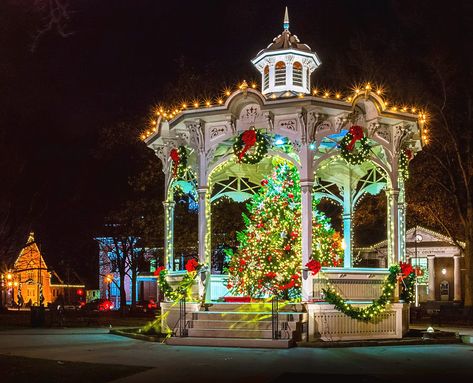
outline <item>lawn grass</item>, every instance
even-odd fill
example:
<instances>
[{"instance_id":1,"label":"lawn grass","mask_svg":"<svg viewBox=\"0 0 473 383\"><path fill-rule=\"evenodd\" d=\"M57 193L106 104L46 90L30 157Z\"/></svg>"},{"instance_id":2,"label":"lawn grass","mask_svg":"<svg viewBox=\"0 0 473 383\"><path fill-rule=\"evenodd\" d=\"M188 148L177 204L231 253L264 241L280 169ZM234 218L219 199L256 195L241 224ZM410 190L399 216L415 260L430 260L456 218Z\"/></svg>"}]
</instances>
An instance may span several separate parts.
<instances>
[{"instance_id":1,"label":"lawn grass","mask_svg":"<svg viewBox=\"0 0 473 383\"><path fill-rule=\"evenodd\" d=\"M0 355L0 360L1 382L8 382L23 383L37 382L60 383L109 382L113 380L132 375L149 369L149 367L131 366L77 362L60 361L4 355Z\"/></svg>"}]
</instances>

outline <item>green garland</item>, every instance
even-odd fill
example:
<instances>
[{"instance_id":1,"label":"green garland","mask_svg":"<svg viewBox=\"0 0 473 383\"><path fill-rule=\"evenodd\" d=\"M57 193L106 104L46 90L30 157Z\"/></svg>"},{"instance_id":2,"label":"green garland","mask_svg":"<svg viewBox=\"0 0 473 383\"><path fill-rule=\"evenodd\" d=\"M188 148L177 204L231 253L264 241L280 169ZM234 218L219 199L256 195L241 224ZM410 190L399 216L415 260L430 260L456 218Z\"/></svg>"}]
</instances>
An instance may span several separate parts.
<instances>
[{"instance_id":1,"label":"green garland","mask_svg":"<svg viewBox=\"0 0 473 383\"><path fill-rule=\"evenodd\" d=\"M158 284L165 297L171 299L171 307L176 306L184 296L188 300L192 299L191 290L194 282L204 265L196 262L192 266L192 272L189 268L177 287L174 290L167 281L166 276L168 272L163 265L157 269L158 279ZM166 312L159 314L154 320L146 324L140 329L140 333L150 335L158 335L164 337L163 341L171 336L172 336L172 329L167 326L163 327L162 324L169 314L170 310Z\"/></svg>"},{"instance_id":2,"label":"green garland","mask_svg":"<svg viewBox=\"0 0 473 383\"><path fill-rule=\"evenodd\" d=\"M177 152L179 157L179 161L176 166L176 178L182 178L185 176L187 169L187 156L188 158L187 151L185 147L186 146L180 146L177 148Z\"/></svg>"},{"instance_id":3,"label":"green garland","mask_svg":"<svg viewBox=\"0 0 473 383\"><path fill-rule=\"evenodd\" d=\"M335 289L333 285L329 284L327 288L322 290L327 302L334 305L337 310L352 318L366 322L374 321L378 316L386 310L386 306L391 303L398 276L402 271L400 265L394 265L389 268L389 273L382 287L382 293L380 297L372 302L372 304L363 308L354 306L346 302ZM413 301L414 293L413 291L415 278L415 273L410 273L403 281L400 296L405 302L409 303Z\"/></svg>"},{"instance_id":4,"label":"green garland","mask_svg":"<svg viewBox=\"0 0 473 383\"><path fill-rule=\"evenodd\" d=\"M401 177L406 181L409 177L409 164L412 158L412 152L410 152L410 149L405 149L401 151L399 158L399 173Z\"/></svg>"},{"instance_id":5,"label":"green garland","mask_svg":"<svg viewBox=\"0 0 473 383\"><path fill-rule=\"evenodd\" d=\"M259 130L252 128L251 130L255 131L256 135L256 143L252 146L241 156L241 154L244 149L246 145L244 141L243 136L246 132L241 133L237 138L233 146L233 150L235 155L240 162L247 164L256 164L260 162L268 152L268 141L265 135Z\"/></svg>"},{"instance_id":6,"label":"green garland","mask_svg":"<svg viewBox=\"0 0 473 383\"><path fill-rule=\"evenodd\" d=\"M358 140L353 148L350 152L347 147L352 140L353 136L349 131L342 139L339 144L341 152L341 156L345 159L346 162L352 165L357 165L361 164L366 161L369 156L371 148L368 142L368 140L365 136Z\"/></svg>"},{"instance_id":7,"label":"green garland","mask_svg":"<svg viewBox=\"0 0 473 383\"><path fill-rule=\"evenodd\" d=\"M184 298L187 300L192 298L191 293L191 289L193 284L203 265L199 264L196 268L195 271L187 272L179 283L177 287L173 289L166 279L167 274L167 270L163 270L159 273L158 280L158 284L161 292L163 292L164 296L174 302L176 302Z\"/></svg>"}]
</instances>

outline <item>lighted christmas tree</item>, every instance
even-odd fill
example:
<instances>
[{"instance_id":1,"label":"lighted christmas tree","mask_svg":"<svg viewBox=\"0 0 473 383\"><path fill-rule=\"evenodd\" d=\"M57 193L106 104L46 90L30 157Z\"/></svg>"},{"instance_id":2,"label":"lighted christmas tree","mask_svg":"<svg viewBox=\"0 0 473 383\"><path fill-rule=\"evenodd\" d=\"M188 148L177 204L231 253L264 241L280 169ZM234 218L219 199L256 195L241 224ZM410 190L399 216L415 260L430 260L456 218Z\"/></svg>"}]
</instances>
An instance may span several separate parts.
<instances>
[{"instance_id":1,"label":"lighted christmas tree","mask_svg":"<svg viewBox=\"0 0 473 383\"><path fill-rule=\"evenodd\" d=\"M254 196L247 206L249 214L243 214L246 229L236 234L239 242L238 250L234 253L229 251L229 287L235 295L258 297L276 295L286 299L297 299L300 295L302 259L301 250L301 191L297 169L290 165L284 163L277 166L272 176L262 181L262 187L259 193ZM313 201L313 229L312 236L313 244L312 263L323 266L339 266L343 264L343 254L341 236L331 227L329 218L316 209L318 201Z\"/></svg>"}]
</instances>

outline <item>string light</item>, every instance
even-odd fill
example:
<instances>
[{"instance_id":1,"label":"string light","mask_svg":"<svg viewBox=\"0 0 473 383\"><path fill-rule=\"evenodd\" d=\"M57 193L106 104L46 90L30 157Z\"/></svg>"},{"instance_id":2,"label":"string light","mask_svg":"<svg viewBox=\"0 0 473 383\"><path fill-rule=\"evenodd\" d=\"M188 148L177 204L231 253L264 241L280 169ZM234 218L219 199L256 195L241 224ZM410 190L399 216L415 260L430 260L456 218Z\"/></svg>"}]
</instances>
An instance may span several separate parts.
<instances>
[{"instance_id":1,"label":"string light","mask_svg":"<svg viewBox=\"0 0 473 383\"><path fill-rule=\"evenodd\" d=\"M352 87L350 92L344 94L339 91L335 91L325 90L321 92L317 87L312 89L311 94L316 97L320 95L324 99L342 100L347 103L351 104L359 96L363 93L366 95L374 91L376 95L381 96L385 93L384 89L380 86L374 86L369 82L361 85L356 85ZM167 108L160 106L156 108L153 113L165 119L172 119L184 110L188 108L189 104L185 101L177 107ZM195 100L190 104L196 109L200 107L210 108L214 106L222 106L226 101L221 97L212 100L208 99L204 100ZM414 107L392 105L391 107L387 99L383 99L385 109L390 106L389 110L393 113L401 112L414 114L418 112L420 108ZM238 85L237 90L246 92L248 88L257 89L257 83L252 81L250 87L245 80ZM303 93L294 94L288 91L282 94L282 97L291 97L304 98L307 96ZM420 122L426 123L426 116L424 112L419 112L418 117ZM232 90L226 87L223 91L224 96L228 98L232 95ZM273 100L278 97L275 93L266 96ZM144 133L145 139L157 130L152 129L151 133ZM156 120L152 120L149 124L153 126L157 124ZM427 142L428 137L424 137L422 133L423 143Z\"/></svg>"}]
</instances>

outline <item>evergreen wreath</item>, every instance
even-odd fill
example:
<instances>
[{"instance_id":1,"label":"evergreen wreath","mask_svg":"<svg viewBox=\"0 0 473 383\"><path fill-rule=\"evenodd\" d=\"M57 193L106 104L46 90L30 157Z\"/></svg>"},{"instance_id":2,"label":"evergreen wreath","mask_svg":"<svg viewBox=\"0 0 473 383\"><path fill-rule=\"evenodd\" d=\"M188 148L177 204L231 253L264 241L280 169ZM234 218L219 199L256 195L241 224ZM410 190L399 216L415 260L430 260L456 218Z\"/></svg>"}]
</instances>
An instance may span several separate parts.
<instances>
[{"instance_id":1,"label":"evergreen wreath","mask_svg":"<svg viewBox=\"0 0 473 383\"><path fill-rule=\"evenodd\" d=\"M342 139L339 144L341 151L341 155L345 160L348 163L352 165L357 165L361 164L366 161L369 155L371 148L368 142L368 139L364 135L362 126L354 125L350 127L348 132Z\"/></svg>"},{"instance_id":2,"label":"evergreen wreath","mask_svg":"<svg viewBox=\"0 0 473 383\"><path fill-rule=\"evenodd\" d=\"M238 161L247 164L256 164L260 162L268 152L268 141L265 135L261 131L256 129L253 127L238 136L233 146L233 150L235 155L238 159Z\"/></svg>"}]
</instances>

